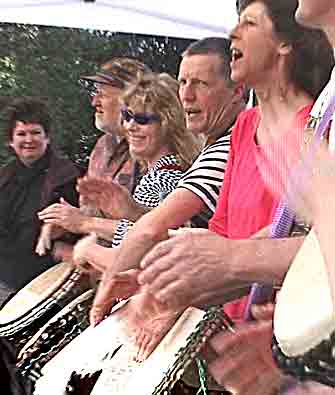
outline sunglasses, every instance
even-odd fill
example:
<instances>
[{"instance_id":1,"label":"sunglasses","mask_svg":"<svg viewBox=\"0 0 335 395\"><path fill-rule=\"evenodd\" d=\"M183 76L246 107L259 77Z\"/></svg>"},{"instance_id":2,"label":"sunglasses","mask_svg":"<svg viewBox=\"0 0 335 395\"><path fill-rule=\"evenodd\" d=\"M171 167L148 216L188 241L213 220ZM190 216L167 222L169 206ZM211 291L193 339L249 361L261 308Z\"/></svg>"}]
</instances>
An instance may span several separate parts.
<instances>
[{"instance_id":1,"label":"sunglasses","mask_svg":"<svg viewBox=\"0 0 335 395\"><path fill-rule=\"evenodd\" d=\"M125 109L121 109L121 116L123 121L129 122L133 119L137 124L141 125L145 125L160 121L160 117L159 116L155 114L139 113L132 113L129 109L123 108Z\"/></svg>"}]
</instances>

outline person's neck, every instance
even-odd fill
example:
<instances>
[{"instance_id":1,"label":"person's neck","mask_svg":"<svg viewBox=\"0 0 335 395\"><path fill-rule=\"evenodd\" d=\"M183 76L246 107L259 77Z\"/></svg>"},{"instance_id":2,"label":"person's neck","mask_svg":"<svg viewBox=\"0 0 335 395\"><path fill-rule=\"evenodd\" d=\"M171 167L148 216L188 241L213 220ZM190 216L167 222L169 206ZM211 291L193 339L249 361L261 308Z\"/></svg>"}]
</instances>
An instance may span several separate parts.
<instances>
[{"instance_id":1,"label":"person's neck","mask_svg":"<svg viewBox=\"0 0 335 395\"><path fill-rule=\"evenodd\" d=\"M297 112L306 106L312 104L313 100L306 92L298 91L291 85L286 85L284 95L282 89L274 84L268 87L256 88L256 93L259 105L260 117L260 121L256 136L258 144L259 143L265 142L268 137L268 130L271 130L272 137L278 137L281 133L285 133L292 124L296 116Z\"/></svg>"},{"instance_id":2,"label":"person's neck","mask_svg":"<svg viewBox=\"0 0 335 395\"><path fill-rule=\"evenodd\" d=\"M168 147L162 147L156 154L149 158L145 159L146 165L147 163L147 168L153 168L158 161L164 156L172 154L172 152L170 148ZM136 159L140 160L139 158Z\"/></svg>"},{"instance_id":3,"label":"person's neck","mask_svg":"<svg viewBox=\"0 0 335 395\"><path fill-rule=\"evenodd\" d=\"M212 144L219 138L226 134L227 130L235 123L236 119L241 112L245 110L247 104L243 101L240 102L230 107L225 109L223 116L221 117L222 121L215 126L211 131L207 138L206 145Z\"/></svg>"}]
</instances>

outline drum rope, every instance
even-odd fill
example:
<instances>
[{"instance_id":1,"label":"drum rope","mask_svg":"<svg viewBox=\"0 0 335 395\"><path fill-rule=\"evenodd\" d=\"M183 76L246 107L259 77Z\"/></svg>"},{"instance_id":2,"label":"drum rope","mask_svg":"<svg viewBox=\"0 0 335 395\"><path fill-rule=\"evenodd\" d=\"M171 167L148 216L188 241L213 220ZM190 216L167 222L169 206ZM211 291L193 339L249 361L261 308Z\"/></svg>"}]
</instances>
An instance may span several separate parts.
<instances>
[{"instance_id":1,"label":"drum rope","mask_svg":"<svg viewBox=\"0 0 335 395\"><path fill-rule=\"evenodd\" d=\"M93 295L87 300L82 302L75 306L73 310L69 313L67 317L60 317L55 321L53 323L48 332L43 333L37 341L23 355L17 365L22 375L28 377L35 382L43 375L41 371L44 365L63 348L84 331L89 325L87 313L93 301ZM60 338L58 337L64 335Z\"/></svg>"},{"instance_id":2,"label":"drum rope","mask_svg":"<svg viewBox=\"0 0 335 395\"><path fill-rule=\"evenodd\" d=\"M166 373L164 378L161 382L155 389L152 395L168 395L174 385L182 376L193 360L195 360L209 339L214 335L222 330L227 330L234 331L233 326L235 325L230 318L225 314L222 306L213 306L207 310L202 320L198 323L194 332L188 337L186 346L180 349L176 357L176 360ZM206 387L204 391L208 391Z\"/></svg>"}]
</instances>

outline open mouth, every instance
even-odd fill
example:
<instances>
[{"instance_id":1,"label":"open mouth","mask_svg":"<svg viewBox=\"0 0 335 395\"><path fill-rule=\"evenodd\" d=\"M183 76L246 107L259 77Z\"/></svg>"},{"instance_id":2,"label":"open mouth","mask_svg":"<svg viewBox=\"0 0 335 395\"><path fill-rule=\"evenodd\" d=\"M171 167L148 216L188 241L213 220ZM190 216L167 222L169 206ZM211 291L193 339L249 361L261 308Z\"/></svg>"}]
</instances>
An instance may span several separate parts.
<instances>
[{"instance_id":1,"label":"open mouth","mask_svg":"<svg viewBox=\"0 0 335 395\"><path fill-rule=\"evenodd\" d=\"M236 48L232 48L231 51L232 61L235 62L239 60L240 60L243 56L242 50L241 52L240 50Z\"/></svg>"}]
</instances>

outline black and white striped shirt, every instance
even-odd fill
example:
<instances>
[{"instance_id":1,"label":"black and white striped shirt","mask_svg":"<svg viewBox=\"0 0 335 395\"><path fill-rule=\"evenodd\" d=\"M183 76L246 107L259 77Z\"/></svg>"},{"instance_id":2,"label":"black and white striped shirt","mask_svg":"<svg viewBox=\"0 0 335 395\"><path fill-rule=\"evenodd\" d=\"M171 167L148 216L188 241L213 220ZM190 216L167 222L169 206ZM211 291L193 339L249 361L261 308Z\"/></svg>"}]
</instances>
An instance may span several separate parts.
<instances>
[{"instance_id":1,"label":"black and white striped shirt","mask_svg":"<svg viewBox=\"0 0 335 395\"><path fill-rule=\"evenodd\" d=\"M159 205L160 202L171 192L176 188L180 179L184 174L178 161L178 160L174 154L164 156L158 160L155 164L143 177L135 189L133 196L134 200L138 203L149 208L153 208ZM122 219L119 223L112 241L112 247L117 247L121 242L128 230L133 226L132 222L126 219Z\"/></svg>"},{"instance_id":2,"label":"black and white striped shirt","mask_svg":"<svg viewBox=\"0 0 335 395\"><path fill-rule=\"evenodd\" d=\"M230 141L231 131L220 138L213 143L205 147L188 171L184 175L178 184L178 188L186 188L198 196L205 204L211 213L212 215L214 213L219 196L220 188L223 182L224 174L228 159L230 147Z\"/></svg>"}]
</instances>

